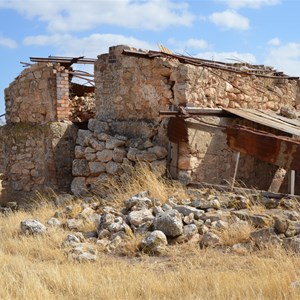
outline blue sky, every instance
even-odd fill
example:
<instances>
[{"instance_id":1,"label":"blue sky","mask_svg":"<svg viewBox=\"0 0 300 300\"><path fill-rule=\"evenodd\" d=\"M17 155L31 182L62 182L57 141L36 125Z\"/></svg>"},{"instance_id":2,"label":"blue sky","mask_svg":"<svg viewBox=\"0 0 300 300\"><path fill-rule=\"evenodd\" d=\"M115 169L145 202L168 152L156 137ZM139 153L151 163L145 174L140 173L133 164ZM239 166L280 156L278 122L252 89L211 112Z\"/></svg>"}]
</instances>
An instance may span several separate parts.
<instances>
[{"instance_id":1,"label":"blue sky","mask_svg":"<svg viewBox=\"0 0 300 300\"><path fill-rule=\"evenodd\" d=\"M29 56L35 56L46 57L50 55L95 57L102 53L107 52L109 46L121 44L126 44L136 47L157 50L157 43L162 44L177 53L230 62L237 59L251 63L269 65L289 75L300 76L300 36L299 32L300 24L300 0L294 0L142 0L0 0L0 58L1 62L0 85L1 94L0 99L0 115L5 112L3 96L4 90L23 69L20 61L29 62Z\"/></svg>"}]
</instances>

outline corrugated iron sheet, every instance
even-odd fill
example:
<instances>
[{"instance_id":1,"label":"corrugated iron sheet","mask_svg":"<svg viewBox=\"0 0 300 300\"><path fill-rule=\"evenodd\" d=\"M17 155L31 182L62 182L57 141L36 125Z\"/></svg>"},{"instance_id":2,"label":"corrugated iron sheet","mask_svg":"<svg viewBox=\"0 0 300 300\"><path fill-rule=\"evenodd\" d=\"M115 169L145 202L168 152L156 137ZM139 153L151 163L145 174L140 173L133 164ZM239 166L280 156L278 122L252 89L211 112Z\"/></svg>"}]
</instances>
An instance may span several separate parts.
<instances>
[{"instance_id":1,"label":"corrugated iron sheet","mask_svg":"<svg viewBox=\"0 0 300 300\"><path fill-rule=\"evenodd\" d=\"M278 166L286 168L300 171L300 141L289 137L279 136L266 132L257 130L243 126L234 126L226 127L225 131L227 135L227 143L230 148L236 151L253 156L259 159Z\"/></svg>"},{"instance_id":2,"label":"corrugated iron sheet","mask_svg":"<svg viewBox=\"0 0 300 300\"><path fill-rule=\"evenodd\" d=\"M174 143L184 142L188 142L188 131L186 123L184 119L179 117L173 117L175 118L170 118L170 119L168 123L167 132L169 140Z\"/></svg>"},{"instance_id":3,"label":"corrugated iron sheet","mask_svg":"<svg viewBox=\"0 0 300 300\"><path fill-rule=\"evenodd\" d=\"M273 113L273 114L267 111L258 110L254 109L242 109L222 108L226 111L246 119L278 130L288 133L292 135L300 136L300 121L293 119L289 119L282 116L277 115Z\"/></svg>"}]
</instances>

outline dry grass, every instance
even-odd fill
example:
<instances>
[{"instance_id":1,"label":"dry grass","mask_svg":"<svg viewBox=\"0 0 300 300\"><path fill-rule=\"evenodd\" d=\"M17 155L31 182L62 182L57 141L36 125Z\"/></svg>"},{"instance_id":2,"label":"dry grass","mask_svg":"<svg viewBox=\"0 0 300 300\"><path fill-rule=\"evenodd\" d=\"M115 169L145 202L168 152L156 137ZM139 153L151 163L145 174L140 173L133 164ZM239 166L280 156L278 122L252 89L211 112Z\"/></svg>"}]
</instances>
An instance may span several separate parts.
<instances>
[{"instance_id":1,"label":"dry grass","mask_svg":"<svg viewBox=\"0 0 300 300\"><path fill-rule=\"evenodd\" d=\"M186 198L186 192L183 186L178 183L174 181L169 180L164 177L157 177L155 172L151 171L150 165L142 162L133 167L129 165L126 170L129 176L123 180L117 182L111 181L106 185L107 192L113 200L115 204L123 204L123 201L142 191L148 191L151 198L155 198L161 200L159 201L164 202L171 196L175 196L179 198Z\"/></svg>"},{"instance_id":2,"label":"dry grass","mask_svg":"<svg viewBox=\"0 0 300 300\"><path fill-rule=\"evenodd\" d=\"M19 234L19 222L28 217L35 217L44 222L53 214L50 207L36 209L35 213L19 212L10 216L0 218L0 276L1 284L0 299L140 299L290 299L300 299L300 288L292 288L291 283L300 279L300 257L294 256L279 249L271 248L257 254L237 255L214 250L201 250L197 245L189 244L170 247L169 255L160 258L144 256L137 258L123 258L105 254L100 254L97 262L81 264L70 261L64 254L61 244L67 233L57 229L42 237L23 236Z\"/></svg>"},{"instance_id":3,"label":"dry grass","mask_svg":"<svg viewBox=\"0 0 300 300\"><path fill-rule=\"evenodd\" d=\"M181 245L170 246L168 254L163 257L150 257L145 255L134 257L135 250L138 245L138 238L130 241L117 251L124 256L99 253L97 262L91 263L77 263L68 259L64 252L62 245L67 233L61 229L51 229L48 234L38 237L27 236L20 234L19 227L20 221L29 218L35 218L44 223L53 215L54 208L48 203L31 211L22 211L6 216L0 217L0 299L118 299L122 300L145 299L183 299L187 300L198 299L300 299L300 287L293 288L291 284L300 280L300 258L281 249L269 248L259 252L240 255L213 249L200 249L199 245L189 243ZM146 173L144 178L138 178L120 187L116 187L115 195L120 199L124 199L137 192L148 189L152 197L164 199L169 195L174 186L155 179ZM223 239L228 245L245 240L250 229L246 226L239 228L231 228L223 232Z\"/></svg>"},{"instance_id":4,"label":"dry grass","mask_svg":"<svg viewBox=\"0 0 300 300\"><path fill-rule=\"evenodd\" d=\"M235 244L242 243L249 241L250 233L255 230L254 229L252 225L250 223L246 222L242 222L238 223L234 223L229 225L228 228L222 230L221 233L222 240L222 244L227 246L231 246Z\"/></svg>"}]
</instances>

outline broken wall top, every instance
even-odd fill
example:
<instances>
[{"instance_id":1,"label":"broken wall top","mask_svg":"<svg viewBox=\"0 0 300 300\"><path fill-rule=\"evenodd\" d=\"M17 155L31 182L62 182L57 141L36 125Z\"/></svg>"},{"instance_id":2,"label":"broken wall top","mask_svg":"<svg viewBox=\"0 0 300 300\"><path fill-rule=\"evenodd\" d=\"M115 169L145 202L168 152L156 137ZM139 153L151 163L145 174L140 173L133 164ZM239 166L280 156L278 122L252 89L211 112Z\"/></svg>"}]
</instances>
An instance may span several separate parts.
<instances>
[{"instance_id":1,"label":"broken wall top","mask_svg":"<svg viewBox=\"0 0 300 300\"><path fill-rule=\"evenodd\" d=\"M6 120L7 123L15 123L24 122L39 123L51 121L55 121L56 113L55 103L56 95L56 70L52 64L43 63L39 63L31 66L31 67L24 69L21 73L5 90Z\"/></svg>"},{"instance_id":2,"label":"broken wall top","mask_svg":"<svg viewBox=\"0 0 300 300\"><path fill-rule=\"evenodd\" d=\"M173 105L204 107L213 108L218 107L270 109L278 112L282 106L289 106L296 107L300 104L299 89L299 79L283 75L277 75L264 76L265 72L275 73L273 68L262 66L256 75L248 72L252 65L242 66L232 64L235 68L240 67L242 72L235 72L227 68L215 68L204 64L196 65L186 62L181 62L181 57L166 55L148 55L146 51L138 51L127 46L115 46L109 48L109 53L100 55L95 64L96 98L96 114L98 119L132 119L159 120L159 110L167 110ZM130 51L141 53L143 55L124 55Z\"/></svg>"}]
</instances>

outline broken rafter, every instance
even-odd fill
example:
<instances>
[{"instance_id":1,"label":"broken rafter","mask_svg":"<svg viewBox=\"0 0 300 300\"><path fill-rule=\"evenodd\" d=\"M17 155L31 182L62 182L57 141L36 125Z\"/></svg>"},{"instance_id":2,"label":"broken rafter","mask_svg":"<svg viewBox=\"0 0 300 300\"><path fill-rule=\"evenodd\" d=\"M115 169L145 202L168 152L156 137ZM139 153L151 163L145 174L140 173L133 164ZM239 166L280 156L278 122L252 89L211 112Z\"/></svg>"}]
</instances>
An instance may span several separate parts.
<instances>
[{"instance_id":1,"label":"broken rafter","mask_svg":"<svg viewBox=\"0 0 300 300\"><path fill-rule=\"evenodd\" d=\"M30 57L30 61L35 62L46 62L61 63L61 64L70 66L75 63L78 64L94 64L96 60L97 59L89 58L84 58L83 56L79 57L64 57L52 56L47 57L49 58L34 57Z\"/></svg>"},{"instance_id":2,"label":"broken rafter","mask_svg":"<svg viewBox=\"0 0 300 300\"><path fill-rule=\"evenodd\" d=\"M222 109L214 108L216 109L204 108L192 108L184 107L185 111L191 116L195 115L200 116L207 116L226 117L236 117L232 114L227 112ZM178 116L184 116L184 114L180 111L160 111L159 114L163 116L175 117Z\"/></svg>"},{"instance_id":3,"label":"broken rafter","mask_svg":"<svg viewBox=\"0 0 300 300\"><path fill-rule=\"evenodd\" d=\"M95 81L91 79L85 78L84 76L76 75L72 75L75 77L85 80L90 83L94 85L95 83Z\"/></svg>"},{"instance_id":4,"label":"broken rafter","mask_svg":"<svg viewBox=\"0 0 300 300\"><path fill-rule=\"evenodd\" d=\"M22 67L28 67L33 65L33 64L25 62L20 61L20 65L21 64L25 65Z\"/></svg>"},{"instance_id":5,"label":"broken rafter","mask_svg":"<svg viewBox=\"0 0 300 300\"><path fill-rule=\"evenodd\" d=\"M94 78L94 75L87 72L79 71L69 71L69 74L71 74L75 76L77 75L79 76L83 76L90 77Z\"/></svg>"},{"instance_id":6,"label":"broken rafter","mask_svg":"<svg viewBox=\"0 0 300 300\"><path fill-rule=\"evenodd\" d=\"M241 70L242 64L238 67L234 64L230 64L217 61L213 61L209 60L190 57L186 56L167 53L156 51L150 51L146 52L129 50L124 49L122 54L138 57L143 57L151 59L157 57L162 57L173 58L177 59L182 63L193 64L191 65L213 68L228 71L235 73L249 75L254 75L258 77L275 78L292 79L296 80L300 77L294 77L288 76L275 70L265 69L254 69L248 68L248 70ZM268 74L261 74L266 73Z\"/></svg>"}]
</instances>

